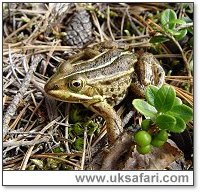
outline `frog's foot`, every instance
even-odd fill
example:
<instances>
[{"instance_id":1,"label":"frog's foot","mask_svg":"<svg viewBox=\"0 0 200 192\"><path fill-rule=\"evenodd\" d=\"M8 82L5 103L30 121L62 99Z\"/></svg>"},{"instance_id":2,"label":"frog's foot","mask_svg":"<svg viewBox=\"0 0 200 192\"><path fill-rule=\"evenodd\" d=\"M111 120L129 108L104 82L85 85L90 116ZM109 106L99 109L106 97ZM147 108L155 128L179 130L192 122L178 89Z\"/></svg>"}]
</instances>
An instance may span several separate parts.
<instances>
[{"instance_id":1,"label":"frog's foot","mask_svg":"<svg viewBox=\"0 0 200 192\"><path fill-rule=\"evenodd\" d=\"M130 86L135 95L140 97L144 97L147 86L152 85L159 87L160 87L163 85L165 78L165 73L163 69L160 65L157 59L150 53L143 53L138 60L138 61L135 65L135 71L133 75L131 86Z\"/></svg>"},{"instance_id":2,"label":"frog's foot","mask_svg":"<svg viewBox=\"0 0 200 192\"><path fill-rule=\"evenodd\" d=\"M145 96L146 87L138 81L136 81L130 85L130 88L132 92L133 92L135 96L139 97L144 98Z\"/></svg>"}]
</instances>

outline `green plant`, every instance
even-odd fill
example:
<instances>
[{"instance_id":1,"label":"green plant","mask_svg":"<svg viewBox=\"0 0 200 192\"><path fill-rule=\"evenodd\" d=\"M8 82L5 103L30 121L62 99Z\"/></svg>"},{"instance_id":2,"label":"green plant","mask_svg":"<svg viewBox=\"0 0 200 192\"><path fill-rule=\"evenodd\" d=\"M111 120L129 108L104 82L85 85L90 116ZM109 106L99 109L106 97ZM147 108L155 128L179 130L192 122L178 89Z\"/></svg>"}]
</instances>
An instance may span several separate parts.
<instances>
[{"instance_id":1,"label":"green plant","mask_svg":"<svg viewBox=\"0 0 200 192\"><path fill-rule=\"evenodd\" d=\"M186 123L192 120L193 114L193 110L189 107L187 105L183 104L180 98L176 97L176 93L173 87L169 85L163 85L160 89L152 85L149 85L146 91L145 97L147 101L140 99L133 99L133 105L136 109L138 111L146 117L146 119L142 121L141 125L142 131L136 132L134 139L139 148L138 152L145 154L144 151L148 153L147 150L142 150L141 148L150 144L157 147L161 147L167 140L168 136L168 132L180 133L184 131L186 127ZM147 140L144 138L150 138L152 137L151 141L148 139Z\"/></svg>"},{"instance_id":2,"label":"green plant","mask_svg":"<svg viewBox=\"0 0 200 192\"><path fill-rule=\"evenodd\" d=\"M176 40L180 40L184 38L189 30L190 32L191 30L192 22L186 23L188 22L187 18L184 18L178 19L175 11L171 9L167 9L163 11L160 16L160 21L162 29L163 30L160 30L156 29L162 34L152 37L150 40L151 43L161 43L167 41L171 39L170 37L174 37Z\"/></svg>"}]
</instances>

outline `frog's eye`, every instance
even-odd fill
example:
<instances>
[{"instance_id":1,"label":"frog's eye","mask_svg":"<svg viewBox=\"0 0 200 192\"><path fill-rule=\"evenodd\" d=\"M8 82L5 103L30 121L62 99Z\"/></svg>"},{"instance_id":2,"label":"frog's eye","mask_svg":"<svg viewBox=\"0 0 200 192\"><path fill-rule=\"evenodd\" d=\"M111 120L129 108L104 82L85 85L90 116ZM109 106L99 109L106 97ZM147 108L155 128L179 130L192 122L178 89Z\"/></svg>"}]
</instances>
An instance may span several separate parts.
<instances>
[{"instance_id":1,"label":"frog's eye","mask_svg":"<svg viewBox=\"0 0 200 192\"><path fill-rule=\"evenodd\" d=\"M72 80L69 84L69 88L73 91L79 91L83 88L84 84L84 81L81 79L74 79L76 80Z\"/></svg>"}]
</instances>

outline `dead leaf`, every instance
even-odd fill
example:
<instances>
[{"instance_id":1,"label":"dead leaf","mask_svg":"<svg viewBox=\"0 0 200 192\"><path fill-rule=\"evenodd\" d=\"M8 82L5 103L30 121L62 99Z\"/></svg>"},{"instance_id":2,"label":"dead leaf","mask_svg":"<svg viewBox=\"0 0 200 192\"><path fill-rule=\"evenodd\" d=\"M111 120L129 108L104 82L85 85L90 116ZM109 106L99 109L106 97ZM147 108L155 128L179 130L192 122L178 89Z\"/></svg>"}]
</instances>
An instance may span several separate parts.
<instances>
[{"instance_id":1,"label":"dead leaf","mask_svg":"<svg viewBox=\"0 0 200 192\"><path fill-rule=\"evenodd\" d=\"M168 141L168 142L163 145L164 146L160 148L156 148L154 147L151 153L144 155L139 154L135 148L134 152L132 153L132 157L130 157L127 161L123 170L162 170L169 166L172 162L181 158L183 158L183 153L176 145L173 141L169 140Z\"/></svg>"}]
</instances>

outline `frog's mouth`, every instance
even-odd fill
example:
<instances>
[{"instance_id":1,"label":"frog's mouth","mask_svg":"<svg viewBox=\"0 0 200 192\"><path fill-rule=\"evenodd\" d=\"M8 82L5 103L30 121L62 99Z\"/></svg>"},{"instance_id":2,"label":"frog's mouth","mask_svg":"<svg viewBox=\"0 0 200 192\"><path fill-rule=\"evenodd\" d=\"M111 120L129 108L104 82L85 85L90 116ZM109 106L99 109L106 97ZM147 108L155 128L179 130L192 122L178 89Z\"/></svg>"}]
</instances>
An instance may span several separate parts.
<instances>
[{"instance_id":1,"label":"frog's mouth","mask_svg":"<svg viewBox=\"0 0 200 192\"><path fill-rule=\"evenodd\" d=\"M91 101L94 102L94 100L98 100L98 101L101 99L94 97L92 97L71 92L69 93L64 90L47 90L46 92L48 95L49 96L54 99L57 100L63 101L71 103L90 103Z\"/></svg>"}]
</instances>

